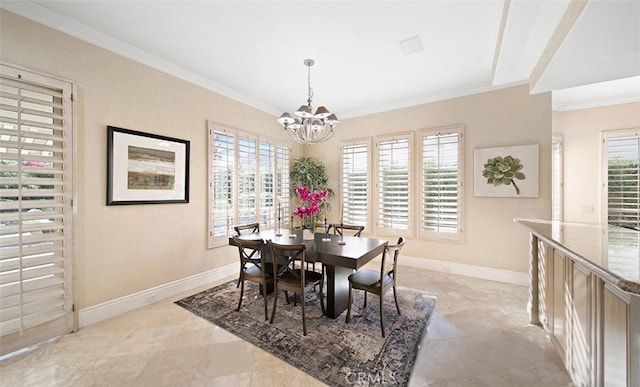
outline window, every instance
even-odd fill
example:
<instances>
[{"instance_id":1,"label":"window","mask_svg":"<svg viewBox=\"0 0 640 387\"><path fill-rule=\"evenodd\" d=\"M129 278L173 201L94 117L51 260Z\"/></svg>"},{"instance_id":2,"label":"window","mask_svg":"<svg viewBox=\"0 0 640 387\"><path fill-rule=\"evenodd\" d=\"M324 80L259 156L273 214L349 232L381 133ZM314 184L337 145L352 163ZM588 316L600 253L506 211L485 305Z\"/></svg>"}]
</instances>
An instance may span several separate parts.
<instances>
[{"instance_id":1,"label":"window","mask_svg":"<svg viewBox=\"0 0 640 387\"><path fill-rule=\"evenodd\" d=\"M276 145L276 179L275 186L278 206L277 211L278 220L281 225L290 223L290 217L291 211L290 207L291 203L290 192L289 188L290 184L289 172L290 160L290 155L291 151L288 147L281 145Z\"/></svg>"},{"instance_id":2,"label":"window","mask_svg":"<svg viewBox=\"0 0 640 387\"><path fill-rule=\"evenodd\" d=\"M2 215L0 222L0 338L2 344L0 356L70 332L74 330L73 293L73 211L72 207L73 189L73 133L72 84L14 68L6 65L0 65L0 177L0 211Z\"/></svg>"},{"instance_id":3,"label":"window","mask_svg":"<svg viewBox=\"0 0 640 387\"><path fill-rule=\"evenodd\" d=\"M463 228L462 208L464 151L463 142L463 126L443 128L419 131L420 151L420 203L419 236L427 238L450 239L461 240Z\"/></svg>"},{"instance_id":4,"label":"window","mask_svg":"<svg viewBox=\"0 0 640 387\"><path fill-rule=\"evenodd\" d=\"M377 233L396 235L410 235L411 231L410 222L411 205L409 196L412 191L411 176L411 134L380 138L377 144L377 165L376 188L377 200L376 207L377 211L376 224Z\"/></svg>"},{"instance_id":5,"label":"window","mask_svg":"<svg viewBox=\"0 0 640 387\"><path fill-rule=\"evenodd\" d=\"M234 219L235 185L234 181L235 173L235 136L224 129L216 129L210 133L210 139L209 143L210 147L209 153L210 163L209 162L210 172L209 194L210 200L209 204L210 212L209 229L210 238L216 238L225 237L233 232Z\"/></svg>"},{"instance_id":6,"label":"window","mask_svg":"<svg viewBox=\"0 0 640 387\"><path fill-rule=\"evenodd\" d=\"M228 128L209 122L209 248L227 244L227 238L234 233L233 229L234 225L259 222L263 228L273 228L277 224L279 212L289 214L289 165L290 151L288 147L260 137ZM282 225L289 224L286 215L282 220Z\"/></svg>"},{"instance_id":7,"label":"window","mask_svg":"<svg viewBox=\"0 0 640 387\"><path fill-rule=\"evenodd\" d=\"M370 141L362 141L343 144L341 152L341 190L340 194L341 198L341 216L343 223L353 225L361 225L368 229L369 223L369 217L370 189L369 185L370 173Z\"/></svg>"},{"instance_id":8,"label":"window","mask_svg":"<svg viewBox=\"0 0 640 387\"><path fill-rule=\"evenodd\" d=\"M639 166L640 152L640 138L638 129L621 131L605 132L603 136L603 205L607 207L601 212L606 215L607 222L627 227L640 228L640 170Z\"/></svg>"},{"instance_id":9,"label":"window","mask_svg":"<svg viewBox=\"0 0 640 387\"><path fill-rule=\"evenodd\" d=\"M552 220L563 221L563 140L562 136L554 135L552 141Z\"/></svg>"},{"instance_id":10,"label":"window","mask_svg":"<svg viewBox=\"0 0 640 387\"><path fill-rule=\"evenodd\" d=\"M258 212L256 207L257 203L257 194L258 190L257 185L258 181L257 172L258 168L257 161L257 138L244 135L238 136L237 149L237 190L238 194L236 224L245 224L260 221L256 216Z\"/></svg>"}]
</instances>

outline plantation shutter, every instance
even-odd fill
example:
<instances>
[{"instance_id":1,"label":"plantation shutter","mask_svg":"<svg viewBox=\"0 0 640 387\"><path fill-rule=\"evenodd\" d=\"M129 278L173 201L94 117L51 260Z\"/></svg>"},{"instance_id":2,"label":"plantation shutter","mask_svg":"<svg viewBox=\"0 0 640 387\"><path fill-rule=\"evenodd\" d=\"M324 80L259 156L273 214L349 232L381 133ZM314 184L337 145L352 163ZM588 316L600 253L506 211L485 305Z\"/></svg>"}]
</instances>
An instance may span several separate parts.
<instances>
[{"instance_id":1,"label":"plantation shutter","mask_svg":"<svg viewBox=\"0 0 640 387\"><path fill-rule=\"evenodd\" d=\"M604 142L606 154L606 169L607 203L608 207L607 214L608 223L635 228L640 228L640 171L639 167L640 151L640 137L637 131L633 132L625 132L606 135Z\"/></svg>"},{"instance_id":2,"label":"plantation shutter","mask_svg":"<svg viewBox=\"0 0 640 387\"><path fill-rule=\"evenodd\" d=\"M216 241L226 243L226 239L233 231L233 227L235 222L234 211L235 195L234 185L235 163L235 136L222 129L214 129L210 124L210 181L209 185L210 193L209 247L215 246Z\"/></svg>"},{"instance_id":3,"label":"plantation shutter","mask_svg":"<svg viewBox=\"0 0 640 387\"><path fill-rule=\"evenodd\" d=\"M340 216L344 224L368 226L369 202L369 167L370 163L369 158L369 143L354 143L342 145L342 173L341 212Z\"/></svg>"},{"instance_id":4,"label":"plantation shutter","mask_svg":"<svg viewBox=\"0 0 640 387\"><path fill-rule=\"evenodd\" d=\"M552 143L552 220L563 221L563 139L559 136L554 136Z\"/></svg>"},{"instance_id":5,"label":"plantation shutter","mask_svg":"<svg viewBox=\"0 0 640 387\"><path fill-rule=\"evenodd\" d=\"M411 188L410 171L411 160L410 139L408 135L387 139L383 139L378 142L378 174L377 178L378 212L376 226L379 233L386 233L396 235L407 235L409 231L410 197Z\"/></svg>"},{"instance_id":6,"label":"plantation shutter","mask_svg":"<svg viewBox=\"0 0 640 387\"><path fill-rule=\"evenodd\" d=\"M274 227L276 223L276 218L274 206L274 185L275 163L275 148L274 144L266 142L260 142L259 161L260 191L260 199L259 222L261 223L261 227L268 228Z\"/></svg>"},{"instance_id":7,"label":"plantation shutter","mask_svg":"<svg viewBox=\"0 0 640 387\"><path fill-rule=\"evenodd\" d=\"M462 128L460 127L455 129L422 131L420 135L421 141L421 194L421 213L420 236L451 239L460 239L462 232L462 167L463 169Z\"/></svg>"},{"instance_id":8,"label":"plantation shutter","mask_svg":"<svg viewBox=\"0 0 640 387\"><path fill-rule=\"evenodd\" d=\"M223 127L212 121L208 121L210 147L209 148L209 228L208 247L212 248L228 244L228 237L235 234L234 226L249 223L259 222L262 228L275 228L279 209L282 217L281 225L287 225L290 213L289 171L290 149L285 146L249 133Z\"/></svg>"},{"instance_id":9,"label":"plantation shutter","mask_svg":"<svg viewBox=\"0 0 640 387\"><path fill-rule=\"evenodd\" d=\"M281 145L277 145L276 148L277 153L276 162L276 180L277 198L279 205L277 217L280 217L280 225L290 225L290 217L292 212L291 208L290 191L290 179L289 175L290 171L290 148Z\"/></svg>"},{"instance_id":10,"label":"plantation shutter","mask_svg":"<svg viewBox=\"0 0 640 387\"><path fill-rule=\"evenodd\" d=\"M0 222L0 333L2 345L0 351L3 355L73 331L76 325L73 309L72 231L73 163L71 84L7 66L1 64L0 85L0 187L0 211L2 215Z\"/></svg>"},{"instance_id":11,"label":"plantation shutter","mask_svg":"<svg viewBox=\"0 0 640 387\"><path fill-rule=\"evenodd\" d=\"M238 138L237 152L238 156L237 160L238 162L237 166L238 185L237 189L238 193L238 224L243 224L256 222L257 204L257 153L257 143L256 138L244 135Z\"/></svg>"}]
</instances>

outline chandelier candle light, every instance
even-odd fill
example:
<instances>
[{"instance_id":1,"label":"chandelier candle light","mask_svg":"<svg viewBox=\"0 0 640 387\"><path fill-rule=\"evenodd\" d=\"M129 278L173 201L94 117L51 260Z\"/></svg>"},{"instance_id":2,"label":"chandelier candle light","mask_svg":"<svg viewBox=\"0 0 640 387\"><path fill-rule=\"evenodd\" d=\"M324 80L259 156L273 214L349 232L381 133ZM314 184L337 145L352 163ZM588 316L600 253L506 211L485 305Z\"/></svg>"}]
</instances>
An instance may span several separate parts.
<instances>
[{"instance_id":1,"label":"chandelier candle light","mask_svg":"<svg viewBox=\"0 0 640 387\"><path fill-rule=\"evenodd\" d=\"M334 133L334 127L340 122L336 116L323 106L319 106L313 114L312 101L313 93L310 80L310 69L315 63L313 59L305 59L304 62L308 69L308 93L307 104L301 106L294 114L296 117L285 111L277 120L297 143L310 145L330 139Z\"/></svg>"}]
</instances>

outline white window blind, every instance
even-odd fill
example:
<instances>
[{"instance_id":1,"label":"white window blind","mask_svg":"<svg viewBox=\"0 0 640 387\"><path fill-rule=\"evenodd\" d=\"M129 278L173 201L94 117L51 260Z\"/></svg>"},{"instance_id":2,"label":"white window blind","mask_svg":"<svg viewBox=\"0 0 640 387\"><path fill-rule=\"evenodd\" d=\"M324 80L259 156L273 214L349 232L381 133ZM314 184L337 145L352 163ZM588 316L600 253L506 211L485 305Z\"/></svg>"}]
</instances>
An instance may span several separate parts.
<instances>
[{"instance_id":1,"label":"white window blind","mask_svg":"<svg viewBox=\"0 0 640 387\"><path fill-rule=\"evenodd\" d=\"M280 219L280 226L285 227L290 224L291 205L290 200L290 166L290 148L280 145L276 145L276 150L277 154L276 159L276 199L279 204L277 211L279 211L277 215Z\"/></svg>"},{"instance_id":2,"label":"white window blind","mask_svg":"<svg viewBox=\"0 0 640 387\"><path fill-rule=\"evenodd\" d=\"M603 142L606 166L605 186L606 186L607 222L627 227L640 228L640 170L639 166L640 154L640 137L637 131L618 131L605 133Z\"/></svg>"},{"instance_id":3,"label":"white window blind","mask_svg":"<svg viewBox=\"0 0 640 387\"><path fill-rule=\"evenodd\" d=\"M235 136L223 129L210 130L210 204L210 237L215 238L225 237L232 233L235 221L234 211L235 195L234 185L235 167Z\"/></svg>"},{"instance_id":4,"label":"white window blind","mask_svg":"<svg viewBox=\"0 0 640 387\"><path fill-rule=\"evenodd\" d=\"M0 318L1 354L5 354L72 331L75 327L73 314L72 235L73 161L71 84L7 66L1 64L0 85L0 210L2 216L0 224Z\"/></svg>"},{"instance_id":5,"label":"white window blind","mask_svg":"<svg viewBox=\"0 0 640 387\"><path fill-rule=\"evenodd\" d=\"M290 196L289 189L289 171L290 149L286 146L265 138L222 126L209 120L208 124L209 134L209 226L208 247L215 247L227 244L228 237L234 234L234 226L248 223L259 222L262 229L274 228L277 224L278 202L282 217L281 226L288 224Z\"/></svg>"},{"instance_id":6,"label":"white window blind","mask_svg":"<svg viewBox=\"0 0 640 387\"><path fill-rule=\"evenodd\" d=\"M258 167L257 162L257 142L256 138L245 136L238 137L237 152L238 152L237 175L238 187L237 185L238 199L238 214L237 218L239 224L251 223L256 221L257 207L257 171Z\"/></svg>"},{"instance_id":7,"label":"white window blind","mask_svg":"<svg viewBox=\"0 0 640 387\"><path fill-rule=\"evenodd\" d=\"M421 187L421 203L419 236L426 237L448 239L461 239L463 229L462 225L463 169L463 161L464 149L462 141L462 126L420 131L421 161L420 181Z\"/></svg>"},{"instance_id":8,"label":"white window blind","mask_svg":"<svg viewBox=\"0 0 640 387\"><path fill-rule=\"evenodd\" d=\"M262 228L273 228L277 221L275 212L274 191L275 179L274 181L276 156L275 151L275 145L268 142L260 142L259 159L260 193L260 208L259 221Z\"/></svg>"},{"instance_id":9,"label":"white window blind","mask_svg":"<svg viewBox=\"0 0 640 387\"><path fill-rule=\"evenodd\" d=\"M360 225L368 227L369 219L370 188L369 185L370 173L369 169L370 163L370 142L357 142L343 145L341 155L342 155L341 170L342 174L341 179L341 219L344 224Z\"/></svg>"},{"instance_id":10,"label":"white window blind","mask_svg":"<svg viewBox=\"0 0 640 387\"><path fill-rule=\"evenodd\" d=\"M554 135L552 142L552 220L563 221L563 140L561 136Z\"/></svg>"},{"instance_id":11,"label":"white window blind","mask_svg":"<svg viewBox=\"0 0 640 387\"><path fill-rule=\"evenodd\" d=\"M376 227L379 234L408 235L410 231L410 204L411 180L411 135L391 137L378 140L377 149L377 214Z\"/></svg>"}]
</instances>

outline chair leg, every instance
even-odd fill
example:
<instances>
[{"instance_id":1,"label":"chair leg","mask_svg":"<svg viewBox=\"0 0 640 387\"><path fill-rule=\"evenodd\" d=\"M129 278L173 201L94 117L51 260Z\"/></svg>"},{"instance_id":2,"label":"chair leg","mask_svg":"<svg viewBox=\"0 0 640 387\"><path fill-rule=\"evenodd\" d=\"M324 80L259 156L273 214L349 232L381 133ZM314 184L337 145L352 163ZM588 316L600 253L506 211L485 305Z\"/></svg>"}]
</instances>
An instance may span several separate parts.
<instances>
[{"instance_id":1,"label":"chair leg","mask_svg":"<svg viewBox=\"0 0 640 387\"><path fill-rule=\"evenodd\" d=\"M264 307L265 321L268 320L268 309L267 302L268 304L267 297L267 285L265 282L262 286L262 294L264 302Z\"/></svg>"},{"instance_id":2,"label":"chair leg","mask_svg":"<svg viewBox=\"0 0 640 387\"><path fill-rule=\"evenodd\" d=\"M274 318L276 311L278 295L278 291L277 286L274 285L274 289L273 294L274 301L272 311L271 317L269 323L272 324L274 320Z\"/></svg>"},{"instance_id":3,"label":"chair leg","mask_svg":"<svg viewBox=\"0 0 640 387\"><path fill-rule=\"evenodd\" d=\"M323 285L323 281L322 279L319 285L320 290L319 294L320 300L321 310L323 315L326 315L326 313L324 301L324 294Z\"/></svg>"},{"instance_id":4,"label":"chair leg","mask_svg":"<svg viewBox=\"0 0 640 387\"><path fill-rule=\"evenodd\" d=\"M242 279L243 265L244 264L240 263L240 271L237 284L236 287L237 288L239 287Z\"/></svg>"},{"instance_id":5,"label":"chair leg","mask_svg":"<svg viewBox=\"0 0 640 387\"><path fill-rule=\"evenodd\" d=\"M301 299L302 318L303 328L303 336L306 336L307 334L306 324L305 311L304 293L304 289L302 290Z\"/></svg>"},{"instance_id":6,"label":"chair leg","mask_svg":"<svg viewBox=\"0 0 640 387\"><path fill-rule=\"evenodd\" d=\"M366 308L367 302L367 293L368 293L365 289L364 294L364 308Z\"/></svg>"},{"instance_id":7,"label":"chair leg","mask_svg":"<svg viewBox=\"0 0 640 387\"><path fill-rule=\"evenodd\" d=\"M383 316L383 294L380 294L379 300L380 316L380 320L382 335L382 337L385 337L384 321Z\"/></svg>"},{"instance_id":8,"label":"chair leg","mask_svg":"<svg viewBox=\"0 0 640 387\"><path fill-rule=\"evenodd\" d=\"M352 286L350 282L349 284L348 305L347 313L345 321L347 323L349 323L350 319L351 312L352 298Z\"/></svg>"},{"instance_id":9,"label":"chair leg","mask_svg":"<svg viewBox=\"0 0 640 387\"><path fill-rule=\"evenodd\" d=\"M396 287L394 283L393 290L394 298L398 314L401 314L396 293Z\"/></svg>"},{"instance_id":10,"label":"chair leg","mask_svg":"<svg viewBox=\"0 0 640 387\"><path fill-rule=\"evenodd\" d=\"M244 281L241 274L239 285L240 284L241 285L240 289L241 289L240 297L237 309L235 310L239 311L243 300L244 286Z\"/></svg>"}]
</instances>

